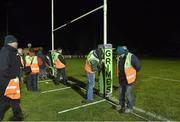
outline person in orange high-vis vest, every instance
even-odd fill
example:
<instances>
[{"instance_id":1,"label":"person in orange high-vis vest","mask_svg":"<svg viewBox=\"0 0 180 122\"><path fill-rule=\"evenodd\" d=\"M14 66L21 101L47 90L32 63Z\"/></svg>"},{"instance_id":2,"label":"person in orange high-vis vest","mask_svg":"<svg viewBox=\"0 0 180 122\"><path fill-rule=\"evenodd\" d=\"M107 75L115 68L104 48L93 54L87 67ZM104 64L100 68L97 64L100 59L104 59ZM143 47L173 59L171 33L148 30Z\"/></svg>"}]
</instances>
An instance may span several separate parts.
<instances>
[{"instance_id":1,"label":"person in orange high-vis vest","mask_svg":"<svg viewBox=\"0 0 180 122\"><path fill-rule=\"evenodd\" d=\"M63 84L67 85L67 78L65 70L66 64L64 56L62 54L62 48L58 48L54 53L53 60L54 65L57 70L57 74L55 78L55 84L58 85L59 83L63 83Z\"/></svg>"},{"instance_id":2,"label":"person in orange high-vis vest","mask_svg":"<svg viewBox=\"0 0 180 122\"><path fill-rule=\"evenodd\" d=\"M86 73L87 77L87 96L86 100L83 100L82 103L89 103L93 101L94 99L93 88L95 84L95 73L100 70L100 64L102 63L100 63L102 59L104 54L103 55L103 50L99 48L91 51L90 51L88 55L87 56L86 63L85 61L84 69Z\"/></svg>"},{"instance_id":3,"label":"person in orange high-vis vest","mask_svg":"<svg viewBox=\"0 0 180 122\"><path fill-rule=\"evenodd\" d=\"M28 73L27 84L27 88L30 92L31 91L37 92L38 90L38 76L39 72L38 57L36 55L34 50L32 49L29 50L29 56L28 54L25 58L26 66L30 66L31 67L31 71L32 71L29 75Z\"/></svg>"},{"instance_id":4,"label":"person in orange high-vis vest","mask_svg":"<svg viewBox=\"0 0 180 122\"><path fill-rule=\"evenodd\" d=\"M5 37L5 41L4 45L0 51L0 121L3 120L4 115L6 111L10 107L12 108L13 114L12 120L20 121L23 120L23 116L22 111L20 106L20 102L21 94L20 96L19 78L18 78L20 71L20 65L19 61L17 57L17 47L18 45L17 40L14 36L10 35L8 35Z\"/></svg>"},{"instance_id":5,"label":"person in orange high-vis vest","mask_svg":"<svg viewBox=\"0 0 180 122\"><path fill-rule=\"evenodd\" d=\"M118 46L116 50L117 58L117 74L119 79L120 87L120 97L119 101L120 105L119 106L117 109L121 112L129 113L130 112L133 110L133 100L132 91L134 86L135 80L136 82L137 71L139 71L141 67L138 59L135 55L129 52L128 51L127 47L123 46L123 47ZM127 108L125 108L125 99L127 95Z\"/></svg>"}]
</instances>

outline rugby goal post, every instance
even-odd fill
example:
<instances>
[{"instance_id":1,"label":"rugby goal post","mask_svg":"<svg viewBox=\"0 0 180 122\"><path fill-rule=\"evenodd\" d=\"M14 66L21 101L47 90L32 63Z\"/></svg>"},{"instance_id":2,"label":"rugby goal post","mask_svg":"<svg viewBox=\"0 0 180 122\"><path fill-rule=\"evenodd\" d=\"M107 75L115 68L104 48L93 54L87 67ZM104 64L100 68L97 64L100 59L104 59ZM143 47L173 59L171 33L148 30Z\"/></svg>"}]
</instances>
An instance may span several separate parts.
<instances>
[{"instance_id":1,"label":"rugby goal post","mask_svg":"<svg viewBox=\"0 0 180 122\"><path fill-rule=\"evenodd\" d=\"M103 34L103 40L104 40L103 44L107 44L107 0L104 0L104 1L103 5L95 9L94 9L91 11L87 13L82 15L83 16L78 17L75 19L71 20L71 21L56 28L54 28L54 0L51 0L51 50L54 50L54 33L55 31L60 29L68 25L69 24L74 22L92 13L97 11L98 10L102 9L103 7L103 24L104 22L103 27L103 31L104 29Z\"/></svg>"}]
</instances>

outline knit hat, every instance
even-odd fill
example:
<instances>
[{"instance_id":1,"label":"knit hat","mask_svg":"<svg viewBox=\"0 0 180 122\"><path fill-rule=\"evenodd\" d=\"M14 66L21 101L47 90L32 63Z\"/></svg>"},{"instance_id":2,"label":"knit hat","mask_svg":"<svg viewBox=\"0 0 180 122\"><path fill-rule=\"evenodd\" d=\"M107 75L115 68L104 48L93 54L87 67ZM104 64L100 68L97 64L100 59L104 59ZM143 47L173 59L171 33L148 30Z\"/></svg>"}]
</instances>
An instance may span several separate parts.
<instances>
[{"instance_id":1,"label":"knit hat","mask_svg":"<svg viewBox=\"0 0 180 122\"><path fill-rule=\"evenodd\" d=\"M103 53L102 49L99 48L95 50L95 52L98 58L101 59L103 58Z\"/></svg>"},{"instance_id":2,"label":"knit hat","mask_svg":"<svg viewBox=\"0 0 180 122\"><path fill-rule=\"evenodd\" d=\"M116 50L116 54L119 55L125 54L127 51L126 52L125 48L118 46Z\"/></svg>"},{"instance_id":3,"label":"knit hat","mask_svg":"<svg viewBox=\"0 0 180 122\"><path fill-rule=\"evenodd\" d=\"M7 45L9 43L17 42L17 39L12 35L8 35L5 37L4 44Z\"/></svg>"}]
</instances>

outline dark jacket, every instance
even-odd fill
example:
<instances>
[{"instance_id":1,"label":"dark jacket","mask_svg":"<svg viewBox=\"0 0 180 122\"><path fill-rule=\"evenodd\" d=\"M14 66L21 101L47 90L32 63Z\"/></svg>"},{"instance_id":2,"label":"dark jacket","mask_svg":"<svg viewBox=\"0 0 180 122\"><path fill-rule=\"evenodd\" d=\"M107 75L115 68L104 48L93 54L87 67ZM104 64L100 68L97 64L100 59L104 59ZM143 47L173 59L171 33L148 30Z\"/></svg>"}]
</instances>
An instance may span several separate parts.
<instances>
[{"instance_id":1,"label":"dark jacket","mask_svg":"<svg viewBox=\"0 0 180 122\"><path fill-rule=\"evenodd\" d=\"M19 76L20 70L20 63L18 59L16 53L17 55L17 49L14 48L8 45L5 45L0 51L0 96L4 95L5 90L10 80L10 79L17 78L15 77Z\"/></svg>"},{"instance_id":2,"label":"dark jacket","mask_svg":"<svg viewBox=\"0 0 180 122\"><path fill-rule=\"evenodd\" d=\"M119 76L119 80L121 85L127 85L127 81L124 69L124 65L126 58L127 54L122 58L120 58L118 64ZM137 72L141 69L140 63L137 57L133 54L131 58L131 64Z\"/></svg>"},{"instance_id":3,"label":"dark jacket","mask_svg":"<svg viewBox=\"0 0 180 122\"><path fill-rule=\"evenodd\" d=\"M95 60L92 60L90 61L92 70L95 71L101 70L98 68L100 68L99 65L100 67L99 62L100 61L98 61L94 59ZM94 57L100 60L100 55L102 54L96 54L96 50L93 50L93 53ZM98 57L98 55L99 55L99 56Z\"/></svg>"},{"instance_id":4,"label":"dark jacket","mask_svg":"<svg viewBox=\"0 0 180 122\"><path fill-rule=\"evenodd\" d=\"M18 53L17 52L17 57L20 64L20 66L22 69L25 65L24 63L25 61L25 56ZM21 58L23 61L24 62L21 62ZM22 65L22 63L23 63L23 64Z\"/></svg>"}]
</instances>

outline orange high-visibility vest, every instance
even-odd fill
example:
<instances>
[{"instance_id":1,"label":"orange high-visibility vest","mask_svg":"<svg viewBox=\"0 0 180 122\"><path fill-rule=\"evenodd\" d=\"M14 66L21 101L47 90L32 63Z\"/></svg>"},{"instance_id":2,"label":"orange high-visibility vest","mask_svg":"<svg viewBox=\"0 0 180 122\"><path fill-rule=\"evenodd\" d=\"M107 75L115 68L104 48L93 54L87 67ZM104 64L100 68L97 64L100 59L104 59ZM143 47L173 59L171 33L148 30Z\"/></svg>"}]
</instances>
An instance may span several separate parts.
<instances>
[{"instance_id":1,"label":"orange high-visibility vest","mask_svg":"<svg viewBox=\"0 0 180 122\"><path fill-rule=\"evenodd\" d=\"M92 67L90 63L91 60L96 60L98 63L99 61L100 60L93 55L93 51L91 51L88 55L86 61L84 68L84 69L86 72L87 73L94 73L96 72L92 71Z\"/></svg>"},{"instance_id":2,"label":"orange high-visibility vest","mask_svg":"<svg viewBox=\"0 0 180 122\"><path fill-rule=\"evenodd\" d=\"M53 62L56 68L59 69L65 68L65 64L64 64L60 61L58 57L60 56L58 55L62 55L56 52L54 52Z\"/></svg>"},{"instance_id":3,"label":"orange high-visibility vest","mask_svg":"<svg viewBox=\"0 0 180 122\"><path fill-rule=\"evenodd\" d=\"M14 99L20 99L20 91L19 82L19 78L18 77L14 79L12 79L10 80L8 86L6 88L4 95L9 98Z\"/></svg>"},{"instance_id":4,"label":"orange high-visibility vest","mask_svg":"<svg viewBox=\"0 0 180 122\"><path fill-rule=\"evenodd\" d=\"M32 73L31 74L36 74L39 73L38 57L37 56L33 56L33 57L28 56L26 57L26 66L30 66L31 67ZM32 61L32 60L34 60ZM32 62L32 63L31 62Z\"/></svg>"},{"instance_id":5,"label":"orange high-visibility vest","mask_svg":"<svg viewBox=\"0 0 180 122\"><path fill-rule=\"evenodd\" d=\"M125 65L124 68L126 69L124 69L126 77L128 84L130 84L134 82L136 78L136 71L132 65L131 64L131 60L132 54L130 53L128 53L125 61Z\"/></svg>"},{"instance_id":6,"label":"orange high-visibility vest","mask_svg":"<svg viewBox=\"0 0 180 122\"><path fill-rule=\"evenodd\" d=\"M55 62L55 67L58 69L65 68L65 66L58 58Z\"/></svg>"},{"instance_id":7,"label":"orange high-visibility vest","mask_svg":"<svg viewBox=\"0 0 180 122\"><path fill-rule=\"evenodd\" d=\"M90 62L89 62L87 59L84 67L84 71L85 69L86 73L94 73L92 70Z\"/></svg>"}]
</instances>

